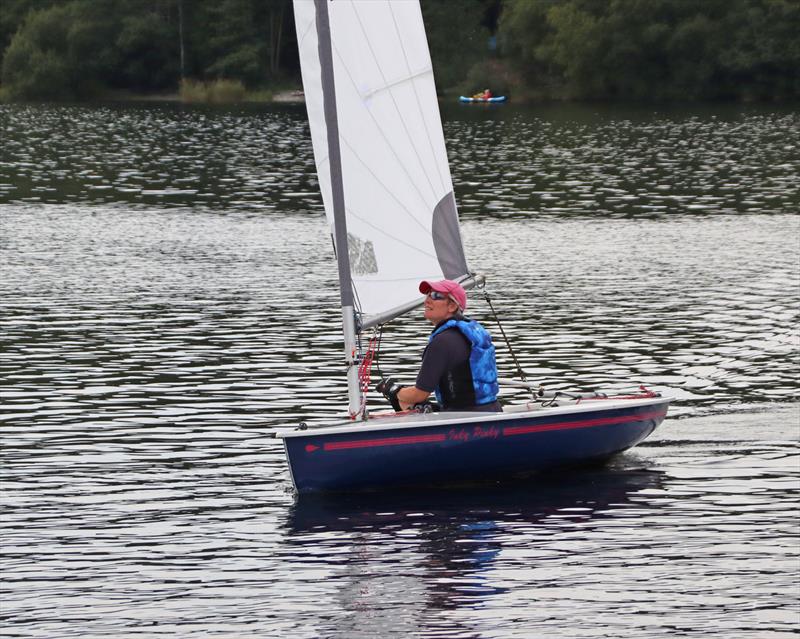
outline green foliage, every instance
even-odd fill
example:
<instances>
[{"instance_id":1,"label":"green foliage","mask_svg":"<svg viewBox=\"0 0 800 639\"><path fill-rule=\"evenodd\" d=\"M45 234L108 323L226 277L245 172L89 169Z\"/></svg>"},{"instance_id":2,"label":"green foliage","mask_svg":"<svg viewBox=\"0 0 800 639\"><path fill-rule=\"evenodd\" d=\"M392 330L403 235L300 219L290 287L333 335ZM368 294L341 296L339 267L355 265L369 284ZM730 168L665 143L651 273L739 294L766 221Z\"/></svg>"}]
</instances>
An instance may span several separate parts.
<instances>
[{"instance_id":1,"label":"green foliage","mask_svg":"<svg viewBox=\"0 0 800 639\"><path fill-rule=\"evenodd\" d=\"M554 32L551 37L545 39L538 48L537 55L562 68L564 77L571 86L579 90L584 87L589 91L597 90L600 83L591 62L601 55L605 46L603 26L601 20L573 4L551 6L546 13L546 19Z\"/></svg>"},{"instance_id":2,"label":"green foliage","mask_svg":"<svg viewBox=\"0 0 800 639\"><path fill-rule=\"evenodd\" d=\"M219 0L219 2L206 5L205 11L208 28L206 40L206 49L208 56L203 69L205 75L216 78L235 78L248 83L258 83L262 67L261 61L265 58L265 38L261 37L257 25L257 7L251 0Z\"/></svg>"},{"instance_id":3,"label":"green foliage","mask_svg":"<svg viewBox=\"0 0 800 639\"><path fill-rule=\"evenodd\" d=\"M485 4L479 0L460 0L457 6L450 0L425 0L421 5L437 84L440 88L449 89L463 81L471 67L488 57L488 46L489 30L481 24L486 10Z\"/></svg>"},{"instance_id":4,"label":"green foliage","mask_svg":"<svg viewBox=\"0 0 800 639\"><path fill-rule=\"evenodd\" d=\"M293 72L297 74L297 54L285 51L294 47L291 0L0 0L0 37L9 41L2 60L2 81L5 93L15 99L80 99L90 97L104 87L146 92L176 89L183 74L201 80L231 80L254 88L281 80L287 72L280 66L283 59L294 65ZM218 86L222 96L229 92L224 83Z\"/></svg>"},{"instance_id":5,"label":"green foliage","mask_svg":"<svg viewBox=\"0 0 800 639\"><path fill-rule=\"evenodd\" d=\"M618 0L599 2L593 0L507 0L498 26L505 53L526 79L528 92L549 97L648 99L775 98L800 98L798 82L800 17L800 3L790 0Z\"/></svg>"},{"instance_id":6,"label":"green foliage","mask_svg":"<svg viewBox=\"0 0 800 639\"><path fill-rule=\"evenodd\" d=\"M151 14L141 12L144 3L140 0L117 2L110 0L73 0L28 13L5 52L2 68L2 81L12 98L56 100L88 98L105 86L121 86L139 88L136 81L147 76L142 86L153 87L153 78L159 79L163 73L163 60L154 55L169 35L155 23Z\"/></svg>"},{"instance_id":7,"label":"green foliage","mask_svg":"<svg viewBox=\"0 0 800 639\"><path fill-rule=\"evenodd\" d=\"M280 65L282 51L288 47L294 47L291 0L201 0L193 3L189 25L191 33L191 48L194 53L192 70L195 75L212 79L227 78L239 80L249 87L260 86L275 80L283 74Z\"/></svg>"},{"instance_id":8,"label":"green foliage","mask_svg":"<svg viewBox=\"0 0 800 639\"><path fill-rule=\"evenodd\" d=\"M12 38L29 13L36 10L40 10L48 8L57 2L57 0L3 0L0 4L0 57L10 44Z\"/></svg>"},{"instance_id":9,"label":"green foliage","mask_svg":"<svg viewBox=\"0 0 800 639\"><path fill-rule=\"evenodd\" d=\"M116 76L110 81L114 85L140 90L162 89L174 85L179 73L178 64L178 53L174 36L174 27L163 19L158 13L151 11L122 17L119 30L115 37L116 50L120 59Z\"/></svg>"},{"instance_id":10,"label":"green foliage","mask_svg":"<svg viewBox=\"0 0 800 639\"><path fill-rule=\"evenodd\" d=\"M70 28L73 18L73 8L69 6L58 6L29 13L22 26L13 38L4 55L2 70L2 82L11 99L69 99L77 97L88 80L78 74L70 43Z\"/></svg>"},{"instance_id":11,"label":"green foliage","mask_svg":"<svg viewBox=\"0 0 800 639\"><path fill-rule=\"evenodd\" d=\"M102 84L112 77L120 64L119 52L115 44L115 39L119 31L120 19L116 9L119 5L117 0L74 0L64 6L70 10L67 41L69 50L69 59L72 72L85 76L94 88L98 84ZM80 95L86 95L87 90L80 90Z\"/></svg>"},{"instance_id":12,"label":"green foliage","mask_svg":"<svg viewBox=\"0 0 800 639\"><path fill-rule=\"evenodd\" d=\"M242 78L252 83L258 83L262 69L260 62L262 55L262 48L253 44L245 44L235 48L228 53L220 55L206 70L208 74L217 77L233 77Z\"/></svg>"},{"instance_id":13,"label":"green foliage","mask_svg":"<svg viewBox=\"0 0 800 639\"><path fill-rule=\"evenodd\" d=\"M462 95L470 95L489 87L494 95L508 95L513 93L513 88L520 85L520 81L513 69L503 60L496 58L489 58L477 63L471 67L465 79L461 84L458 92Z\"/></svg>"},{"instance_id":14,"label":"green foliage","mask_svg":"<svg viewBox=\"0 0 800 639\"><path fill-rule=\"evenodd\" d=\"M727 15L720 30L726 35L719 56L719 63L727 85L730 91L746 99L787 99L800 97L800 32L800 3L795 0L766 0L756 1L737 0L735 4L736 10Z\"/></svg>"},{"instance_id":15,"label":"green foliage","mask_svg":"<svg viewBox=\"0 0 800 639\"><path fill-rule=\"evenodd\" d=\"M420 0L439 90L473 92L486 87L519 97L550 98L661 100L694 99L790 100L800 98L800 0ZM0 0L0 78L4 99L83 99L109 88L145 92L177 90L181 79L191 79L210 87L215 80L236 81L249 92L300 83L291 0ZM495 32L500 50L489 50L488 39ZM239 89L225 90L220 95L235 95Z\"/></svg>"}]
</instances>

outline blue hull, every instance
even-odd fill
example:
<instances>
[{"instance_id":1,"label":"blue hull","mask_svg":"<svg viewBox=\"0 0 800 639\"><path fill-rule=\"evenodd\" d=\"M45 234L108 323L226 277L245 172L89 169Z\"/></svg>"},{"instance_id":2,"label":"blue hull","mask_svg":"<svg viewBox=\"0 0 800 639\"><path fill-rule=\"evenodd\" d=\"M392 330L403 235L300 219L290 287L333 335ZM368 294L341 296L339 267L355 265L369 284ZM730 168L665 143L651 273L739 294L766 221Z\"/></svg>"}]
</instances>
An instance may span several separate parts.
<instances>
[{"instance_id":1,"label":"blue hull","mask_svg":"<svg viewBox=\"0 0 800 639\"><path fill-rule=\"evenodd\" d=\"M606 458L633 446L648 436L665 418L670 399L660 399L586 403L566 408L541 409L523 413L460 413L451 417L446 413L399 418L390 423L374 420L360 424L279 433L283 439L295 488L301 493L379 489L388 486L489 479L502 476L531 474L554 467L578 464Z\"/></svg>"}]
</instances>

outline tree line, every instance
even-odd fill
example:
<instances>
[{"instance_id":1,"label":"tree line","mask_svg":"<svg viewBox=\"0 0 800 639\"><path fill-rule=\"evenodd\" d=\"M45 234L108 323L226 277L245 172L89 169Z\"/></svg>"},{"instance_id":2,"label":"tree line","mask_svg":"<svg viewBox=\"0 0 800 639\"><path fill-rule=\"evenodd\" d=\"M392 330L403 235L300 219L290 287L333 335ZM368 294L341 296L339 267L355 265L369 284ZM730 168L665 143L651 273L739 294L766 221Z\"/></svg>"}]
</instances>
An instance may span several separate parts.
<instances>
[{"instance_id":1,"label":"tree line","mask_svg":"<svg viewBox=\"0 0 800 639\"><path fill-rule=\"evenodd\" d=\"M800 0L421 0L438 87L441 92L472 92L485 88L526 99L704 100L708 99L793 100L800 97ZM145 94L176 92L183 82L232 81L251 91L299 87L299 66L291 0L3 0L0 4L0 90L5 98L25 100L77 100L103 96L113 89Z\"/></svg>"}]
</instances>

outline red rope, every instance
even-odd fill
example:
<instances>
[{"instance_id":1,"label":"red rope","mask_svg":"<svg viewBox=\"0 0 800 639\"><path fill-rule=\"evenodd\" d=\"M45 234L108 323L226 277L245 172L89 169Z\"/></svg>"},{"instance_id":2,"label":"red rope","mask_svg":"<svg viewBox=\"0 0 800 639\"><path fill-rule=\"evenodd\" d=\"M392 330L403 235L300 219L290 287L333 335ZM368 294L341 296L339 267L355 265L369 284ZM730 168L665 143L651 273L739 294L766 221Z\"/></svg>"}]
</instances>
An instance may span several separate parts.
<instances>
[{"instance_id":1,"label":"red rope","mask_svg":"<svg viewBox=\"0 0 800 639\"><path fill-rule=\"evenodd\" d=\"M362 394L362 411L366 402L366 396L369 390L370 384L371 369L377 348L378 340L376 336L370 339L365 355L359 364L358 373L359 383ZM351 419L356 419L357 414L351 414Z\"/></svg>"},{"instance_id":2,"label":"red rope","mask_svg":"<svg viewBox=\"0 0 800 639\"><path fill-rule=\"evenodd\" d=\"M374 337L370 339L367 350L362 360L359 365L359 379L362 393L366 394L369 390L370 382L371 369L377 346L377 338Z\"/></svg>"}]
</instances>

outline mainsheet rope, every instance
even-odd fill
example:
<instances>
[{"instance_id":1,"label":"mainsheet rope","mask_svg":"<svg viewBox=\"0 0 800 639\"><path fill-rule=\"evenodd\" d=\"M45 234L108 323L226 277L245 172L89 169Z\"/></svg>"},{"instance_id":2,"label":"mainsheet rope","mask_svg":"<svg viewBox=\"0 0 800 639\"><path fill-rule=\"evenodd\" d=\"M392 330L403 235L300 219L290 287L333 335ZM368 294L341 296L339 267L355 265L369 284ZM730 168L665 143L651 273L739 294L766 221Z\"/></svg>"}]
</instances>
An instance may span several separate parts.
<instances>
[{"instance_id":1,"label":"mainsheet rope","mask_svg":"<svg viewBox=\"0 0 800 639\"><path fill-rule=\"evenodd\" d=\"M379 361L379 355L383 329L383 325L378 325L374 330L368 342L367 348L359 363L358 376L362 397L362 401L359 413L366 417L366 396L370 389L371 369L374 362L379 377L383 377ZM499 328L505 343L516 367L516 373L522 381L527 382L527 378L512 347L495 308L492 303L490 294L484 288L482 292L485 299ZM353 414L351 418L356 419L357 415Z\"/></svg>"},{"instance_id":2,"label":"mainsheet rope","mask_svg":"<svg viewBox=\"0 0 800 639\"><path fill-rule=\"evenodd\" d=\"M516 371L522 381L527 382L527 377L522 369L514 351L501 323L498 315L491 301L491 298L487 290L483 288L483 294L491 310L495 320L500 330L504 340L513 360L517 370Z\"/></svg>"},{"instance_id":3,"label":"mainsheet rope","mask_svg":"<svg viewBox=\"0 0 800 639\"><path fill-rule=\"evenodd\" d=\"M378 376L383 377L379 361L379 356L383 330L383 324L374 328L363 357L358 364L358 372L359 382L362 393L362 404L359 412L366 420L366 397L370 387L372 365L375 364ZM659 397L660 394L651 390L642 384L638 394L626 395L609 395L605 393L598 393L591 397L575 397L566 392L556 392L550 402L554 403L558 396L565 396L575 400L579 403L584 400L639 399L644 398ZM523 381L528 381L513 350L488 292L484 289L483 294L498 326L516 367L517 373ZM407 411L380 413L373 415L373 417L388 417L412 413L416 410L405 410ZM351 419L355 420L358 414L352 414Z\"/></svg>"}]
</instances>

